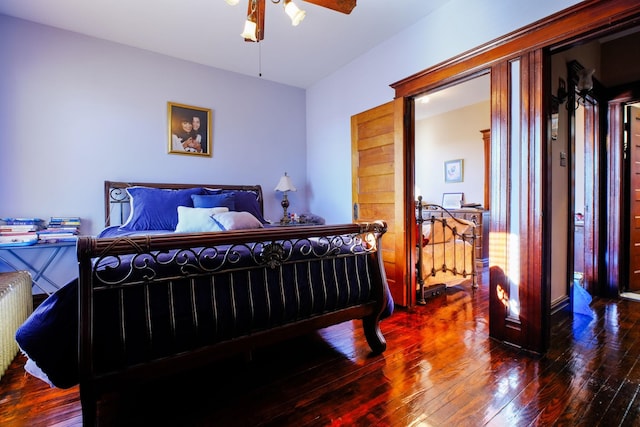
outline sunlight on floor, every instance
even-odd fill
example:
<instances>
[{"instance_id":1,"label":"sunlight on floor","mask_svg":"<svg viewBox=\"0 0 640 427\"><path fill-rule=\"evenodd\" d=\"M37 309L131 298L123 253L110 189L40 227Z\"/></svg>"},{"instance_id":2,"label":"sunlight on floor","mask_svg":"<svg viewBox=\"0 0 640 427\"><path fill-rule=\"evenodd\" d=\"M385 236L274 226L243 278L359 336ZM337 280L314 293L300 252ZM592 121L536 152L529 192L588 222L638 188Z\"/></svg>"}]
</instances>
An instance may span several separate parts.
<instances>
[{"instance_id":1,"label":"sunlight on floor","mask_svg":"<svg viewBox=\"0 0 640 427\"><path fill-rule=\"evenodd\" d=\"M631 292L625 292L620 294L620 297L626 299L634 300L636 301L640 301L640 294L635 293Z\"/></svg>"}]
</instances>

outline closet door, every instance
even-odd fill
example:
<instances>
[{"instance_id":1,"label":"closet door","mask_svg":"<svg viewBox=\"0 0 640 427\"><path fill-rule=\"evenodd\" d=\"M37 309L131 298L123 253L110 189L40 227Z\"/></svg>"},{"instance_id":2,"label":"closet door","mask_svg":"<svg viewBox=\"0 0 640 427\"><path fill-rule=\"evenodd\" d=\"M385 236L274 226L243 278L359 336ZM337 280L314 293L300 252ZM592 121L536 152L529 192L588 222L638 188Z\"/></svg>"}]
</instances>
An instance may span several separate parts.
<instances>
[{"instance_id":1,"label":"closet door","mask_svg":"<svg viewBox=\"0 0 640 427\"><path fill-rule=\"evenodd\" d=\"M382 254L389 286L396 305L406 306L410 304L408 292L411 275L414 269L409 267L408 238L404 219L407 194L405 183L405 169L406 153L404 139L403 119L405 112L404 100L400 98L353 116L351 120L352 155L352 183L353 219L357 222L367 222L381 219L387 222L388 230L382 239Z\"/></svg>"}]
</instances>

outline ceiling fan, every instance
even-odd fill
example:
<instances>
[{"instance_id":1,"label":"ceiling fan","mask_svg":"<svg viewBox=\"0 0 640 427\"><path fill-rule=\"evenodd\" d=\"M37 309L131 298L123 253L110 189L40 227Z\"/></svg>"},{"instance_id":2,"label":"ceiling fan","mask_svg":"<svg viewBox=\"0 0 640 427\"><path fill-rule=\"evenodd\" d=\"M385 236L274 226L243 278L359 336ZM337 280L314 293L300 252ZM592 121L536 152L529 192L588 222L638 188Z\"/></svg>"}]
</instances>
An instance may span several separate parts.
<instances>
[{"instance_id":1,"label":"ceiling fan","mask_svg":"<svg viewBox=\"0 0 640 427\"><path fill-rule=\"evenodd\" d=\"M249 0L248 5L247 18L244 29L241 35L247 42L258 42L264 39L264 28L265 6L266 0ZM303 0L303 1L323 7L349 15L356 5L356 0ZM285 9L285 13L290 17L293 25L297 25L303 20L306 13L300 9L292 0L271 0L272 3L277 4L282 1ZM240 0L224 0L231 5L237 5Z\"/></svg>"}]
</instances>

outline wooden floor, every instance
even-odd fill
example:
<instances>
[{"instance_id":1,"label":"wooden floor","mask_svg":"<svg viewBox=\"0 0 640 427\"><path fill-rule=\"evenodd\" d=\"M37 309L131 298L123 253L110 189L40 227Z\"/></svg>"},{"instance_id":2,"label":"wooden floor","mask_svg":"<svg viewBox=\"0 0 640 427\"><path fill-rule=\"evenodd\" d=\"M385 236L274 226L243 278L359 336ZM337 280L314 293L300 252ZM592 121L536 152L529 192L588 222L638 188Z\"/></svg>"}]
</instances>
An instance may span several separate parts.
<instances>
[{"instance_id":1,"label":"wooden floor","mask_svg":"<svg viewBox=\"0 0 640 427\"><path fill-rule=\"evenodd\" d=\"M101 425L244 426L544 426L640 426L640 301L594 299L591 307L595 317L564 312L554 315L550 350L543 357L534 357L503 346L489 339L487 287L486 283L474 294L467 288L449 288L446 293L411 311L398 310L381 325L389 347L383 355L371 358L358 322L349 322L276 346L255 351L252 361L239 357L181 380L161 381L144 389L131 389L121 396L110 396L100 405ZM18 356L0 382L0 426L81 426L81 411L77 387L67 390L52 389L40 381L23 373L24 358Z\"/></svg>"}]
</instances>

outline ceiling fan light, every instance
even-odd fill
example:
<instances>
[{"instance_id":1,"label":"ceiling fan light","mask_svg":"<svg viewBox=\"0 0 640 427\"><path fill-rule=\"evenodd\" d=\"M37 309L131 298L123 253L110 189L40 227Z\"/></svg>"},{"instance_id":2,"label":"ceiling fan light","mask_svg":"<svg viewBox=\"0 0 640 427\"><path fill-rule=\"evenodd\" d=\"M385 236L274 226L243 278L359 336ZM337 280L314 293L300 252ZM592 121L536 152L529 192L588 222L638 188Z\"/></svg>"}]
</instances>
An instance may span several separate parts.
<instances>
[{"instance_id":1,"label":"ceiling fan light","mask_svg":"<svg viewBox=\"0 0 640 427\"><path fill-rule=\"evenodd\" d=\"M595 69L582 69L577 72L579 79L577 86L577 90L581 93L585 93L593 89L593 74L595 73Z\"/></svg>"},{"instance_id":2,"label":"ceiling fan light","mask_svg":"<svg viewBox=\"0 0 640 427\"><path fill-rule=\"evenodd\" d=\"M285 13L290 17L293 26L297 26L304 18L306 16L306 12L298 8L298 7L293 1L287 0L289 1L285 1L284 8L285 6Z\"/></svg>"},{"instance_id":3,"label":"ceiling fan light","mask_svg":"<svg viewBox=\"0 0 640 427\"><path fill-rule=\"evenodd\" d=\"M239 0L225 0L227 4L232 5L230 6L234 6L238 4L239 2Z\"/></svg>"},{"instance_id":4,"label":"ceiling fan light","mask_svg":"<svg viewBox=\"0 0 640 427\"><path fill-rule=\"evenodd\" d=\"M252 40L253 42L257 42L257 24L249 18L245 21L244 29L240 36L244 38L245 39Z\"/></svg>"}]
</instances>

